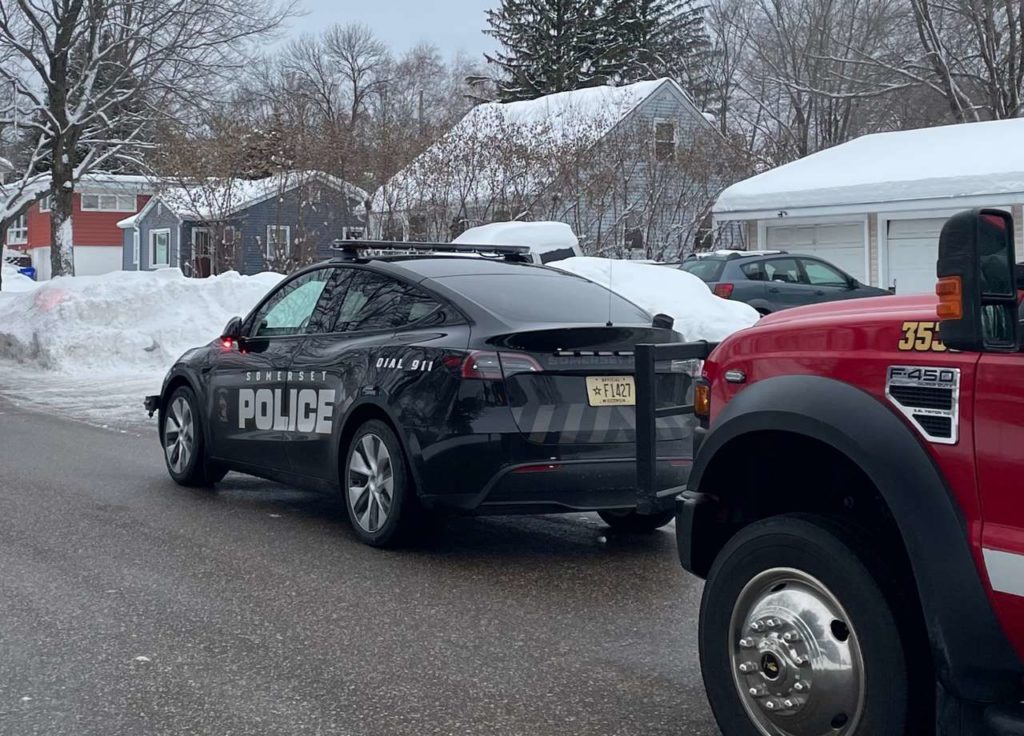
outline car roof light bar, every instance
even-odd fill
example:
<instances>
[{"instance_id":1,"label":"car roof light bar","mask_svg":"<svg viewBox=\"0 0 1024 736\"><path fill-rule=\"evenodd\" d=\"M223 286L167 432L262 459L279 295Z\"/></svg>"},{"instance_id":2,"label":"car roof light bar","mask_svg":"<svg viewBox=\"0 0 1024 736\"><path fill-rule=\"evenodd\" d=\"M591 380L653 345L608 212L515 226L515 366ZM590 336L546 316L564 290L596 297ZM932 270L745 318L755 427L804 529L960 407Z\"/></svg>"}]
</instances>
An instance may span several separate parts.
<instances>
[{"instance_id":1,"label":"car roof light bar","mask_svg":"<svg viewBox=\"0 0 1024 736\"><path fill-rule=\"evenodd\" d=\"M331 249L338 252L343 260L358 260L367 258L366 251L406 253L458 253L501 256L507 260L529 262L530 247L515 245L480 245L457 243L441 243L375 240L337 240L332 243Z\"/></svg>"}]
</instances>

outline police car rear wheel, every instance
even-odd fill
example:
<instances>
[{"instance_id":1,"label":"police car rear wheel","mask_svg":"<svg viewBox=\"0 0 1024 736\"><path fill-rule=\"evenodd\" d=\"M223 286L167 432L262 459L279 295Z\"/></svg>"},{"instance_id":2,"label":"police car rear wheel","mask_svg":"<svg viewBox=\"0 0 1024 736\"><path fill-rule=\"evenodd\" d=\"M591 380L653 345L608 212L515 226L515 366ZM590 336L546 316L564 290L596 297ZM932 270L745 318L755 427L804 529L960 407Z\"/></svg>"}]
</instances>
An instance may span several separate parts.
<instances>
[{"instance_id":1,"label":"police car rear wheel","mask_svg":"<svg viewBox=\"0 0 1024 736\"><path fill-rule=\"evenodd\" d=\"M161 437L166 465L173 480L182 485L191 486L207 486L223 477L223 472L210 469L205 456L205 446L198 408L198 403L192 390L184 386L178 388L172 395L162 416Z\"/></svg>"},{"instance_id":2,"label":"police car rear wheel","mask_svg":"<svg viewBox=\"0 0 1024 736\"><path fill-rule=\"evenodd\" d=\"M354 530L361 540L370 545L384 547L402 542L410 522L413 491L410 486L404 457L396 436L387 424L377 420L371 420L362 425L354 434L348 448L342 490L345 497L347 513Z\"/></svg>"},{"instance_id":3,"label":"police car rear wheel","mask_svg":"<svg viewBox=\"0 0 1024 736\"><path fill-rule=\"evenodd\" d=\"M670 523L674 517L674 513L670 511L664 511L654 514L641 514L634 510L604 510L597 513L605 523L614 530L626 533L645 533L652 532Z\"/></svg>"}]
</instances>

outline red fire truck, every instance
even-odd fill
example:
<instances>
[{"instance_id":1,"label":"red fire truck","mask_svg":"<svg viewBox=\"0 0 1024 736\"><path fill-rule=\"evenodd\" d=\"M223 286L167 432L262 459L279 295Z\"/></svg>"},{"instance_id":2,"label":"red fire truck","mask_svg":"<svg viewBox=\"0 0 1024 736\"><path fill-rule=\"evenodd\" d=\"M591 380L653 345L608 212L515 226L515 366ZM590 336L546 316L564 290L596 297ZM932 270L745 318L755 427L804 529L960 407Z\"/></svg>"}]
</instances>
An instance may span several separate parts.
<instances>
[{"instance_id":1,"label":"red fire truck","mask_svg":"<svg viewBox=\"0 0 1024 736\"><path fill-rule=\"evenodd\" d=\"M724 736L947 736L1024 734L1024 387L1024 367L1014 270L1013 220L1003 211L975 210L950 219L940 237L936 297L883 297L802 308L771 315L713 348L702 345L637 346L638 470L642 500L653 498L653 437L657 419L684 408L659 408L654 400L656 363L666 360L706 357L691 408L701 420L693 471L678 504L677 530L680 561L688 571L705 579L699 630L701 661L707 693Z\"/></svg>"}]
</instances>

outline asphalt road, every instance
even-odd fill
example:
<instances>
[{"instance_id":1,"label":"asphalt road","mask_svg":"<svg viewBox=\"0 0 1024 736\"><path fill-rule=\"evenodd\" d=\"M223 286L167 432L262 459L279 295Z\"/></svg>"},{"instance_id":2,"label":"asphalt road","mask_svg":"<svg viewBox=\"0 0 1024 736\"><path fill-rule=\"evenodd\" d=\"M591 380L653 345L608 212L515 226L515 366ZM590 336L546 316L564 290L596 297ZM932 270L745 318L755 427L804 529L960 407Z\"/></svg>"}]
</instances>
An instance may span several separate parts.
<instances>
[{"instance_id":1,"label":"asphalt road","mask_svg":"<svg viewBox=\"0 0 1024 736\"><path fill-rule=\"evenodd\" d=\"M616 538L592 515L453 520L440 534L414 548L390 553L367 548L353 539L341 507L321 497L232 473L215 493L182 489L167 478L153 430L120 433L17 408L0 399L0 735L116 734L331 734L362 736L457 734L698 736L717 734L701 686L695 638L699 585L677 566L671 533Z\"/></svg>"}]
</instances>

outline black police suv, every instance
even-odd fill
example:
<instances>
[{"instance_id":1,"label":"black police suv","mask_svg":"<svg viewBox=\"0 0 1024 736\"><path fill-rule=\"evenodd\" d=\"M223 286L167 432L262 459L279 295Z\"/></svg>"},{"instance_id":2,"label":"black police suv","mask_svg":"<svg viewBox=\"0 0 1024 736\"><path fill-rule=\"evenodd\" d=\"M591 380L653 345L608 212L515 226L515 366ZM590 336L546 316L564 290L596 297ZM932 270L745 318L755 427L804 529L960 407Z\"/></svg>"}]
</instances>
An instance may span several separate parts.
<instances>
[{"instance_id":1,"label":"black police suv","mask_svg":"<svg viewBox=\"0 0 1024 736\"><path fill-rule=\"evenodd\" d=\"M344 256L300 271L277 285L247 317L232 319L221 338L185 353L167 374L160 395L146 398L146 408L159 414L160 437L170 476L183 485L209 485L231 470L343 495L355 533L369 545L384 546L396 543L426 515L444 509L483 514L597 510L610 526L639 531L665 525L671 518L669 497L659 515L639 514L636 509L633 345L679 341L680 336L627 300L588 280L550 268L517 261L523 249L506 248L494 258L465 255L394 255L372 258L351 246ZM687 418L673 417L658 421L659 487L679 486L688 472L692 431ZM663 365L657 377L659 395L678 404L690 389L692 366Z\"/></svg>"}]
</instances>

